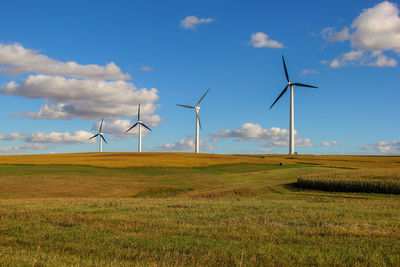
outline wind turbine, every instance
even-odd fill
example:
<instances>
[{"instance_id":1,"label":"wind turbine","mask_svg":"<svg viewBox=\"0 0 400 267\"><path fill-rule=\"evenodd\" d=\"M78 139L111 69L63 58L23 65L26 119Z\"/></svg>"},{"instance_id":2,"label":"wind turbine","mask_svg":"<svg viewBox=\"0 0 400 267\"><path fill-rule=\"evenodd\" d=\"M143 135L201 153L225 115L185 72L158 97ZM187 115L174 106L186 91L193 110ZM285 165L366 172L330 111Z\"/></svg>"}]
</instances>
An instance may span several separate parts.
<instances>
[{"instance_id":1,"label":"wind turbine","mask_svg":"<svg viewBox=\"0 0 400 267\"><path fill-rule=\"evenodd\" d=\"M201 130L201 125L199 116L199 112L200 108L199 105L211 88L209 88L200 99L196 105L197 106L192 106L176 104L179 106L187 108L191 108L195 109L196 113L196 122L195 141L195 153L199 153L199 126Z\"/></svg>"},{"instance_id":2,"label":"wind turbine","mask_svg":"<svg viewBox=\"0 0 400 267\"><path fill-rule=\"evenodd\" d=\"M283 64L286 78L288 83L286 86L274 102L270 107L269 109L271 109L275 104L287 90L289 86L290 88L290 122L289 143L289 154L294 154L294 99L293 90L294 86L306 87L315 88L319 88L317 87L305 84L293 82L290 82L290 81L289 77L284 58L283 54L282 56Z\"/></svg>"},{"instance_id":3,"label":"wind turbine","mask_svg":"<svg viewBox=\"0 0 400 267\"><path fill-rule=\"evenodd\" d=\"M97 134L96 134L90 138L89 139L89 140L94 138L98 136L100 136L99 148L99 152L102 152L102 139L107 145L107 143L102 133L102 128L104 120L104 117L102 120Z\"/></svg>"},{"instance_id":4,"label":"wind turbine","mask_svg":"<svg viewBox=\"0 0 400 267\"><path fill-rule=\"evenodd\" d=\"M126 133L135 127L138 126L138 152L140 152L142 151L141 146L141 125L150 131L152 131L149 127L144 124L140 119L140 105L139 103L138 111L137 122L132 126L124 133Z\"/></svg>"}]
</instances>

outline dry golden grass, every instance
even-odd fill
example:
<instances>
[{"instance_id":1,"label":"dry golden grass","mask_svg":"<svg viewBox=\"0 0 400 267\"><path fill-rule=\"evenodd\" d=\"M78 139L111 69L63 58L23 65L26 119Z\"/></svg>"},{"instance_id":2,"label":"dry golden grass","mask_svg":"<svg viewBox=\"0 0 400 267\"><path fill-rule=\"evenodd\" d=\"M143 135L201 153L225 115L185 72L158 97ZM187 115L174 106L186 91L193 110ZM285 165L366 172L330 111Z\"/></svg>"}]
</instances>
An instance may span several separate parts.
<instances>
[{"instance_id":1,"label":"dry golden grass","mask_svg":"<svg viewBox=\"0 0 400 267\"><path fill-rule=\"evenodd\" d=\"M177 153L158 153L154 152L138 153L128 153L113 152L109 153L86 153L64 154L23 155L13 156L0 156L0 164L21 164L44 165L51 165L55 164L66 165L81 165L101 167L116 168L139 167L189 167L206 166L222 164L245 163L263 163L278 164L280 159L264 159L260 157L252 157L231 155L211 154Z\"/></svg>"},{"instance_id":2,"label":"dry golden grass","mask_svg":"<svg viewBox=\"0 0 400 267\"><path fill-rule=\"evenodd\" d=\"M141 167L191 167L206 166L224 164L249 163L266 164L278 164L283 161L286 164L300 163L315 164L323 166L353 168L385 168L400 167L400 156L385 157L383 156L325 156L303 155L290 156L288 155L234 155L212 154L176 153L162 153L156 152L136 153L110 152L108 153L85 153L63 154L26 155L8 156L0 156L0 164L20 164L43 165L79 165L114 168Z\"/></svg>"}]
</instances>

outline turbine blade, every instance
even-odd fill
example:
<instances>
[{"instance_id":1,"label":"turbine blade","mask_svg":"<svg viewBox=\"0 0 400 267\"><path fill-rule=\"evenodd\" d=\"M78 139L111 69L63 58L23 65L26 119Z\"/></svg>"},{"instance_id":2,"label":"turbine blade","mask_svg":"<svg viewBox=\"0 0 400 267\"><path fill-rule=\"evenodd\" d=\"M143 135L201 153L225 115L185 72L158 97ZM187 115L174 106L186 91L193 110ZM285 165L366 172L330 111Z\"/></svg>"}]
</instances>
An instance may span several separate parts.
<instances>
[{"instance_id":1,"label":"turbine blade","mask_svg":"<svg viewBox=\"0 0 400 267\"><path fill-rule=\"evenodd\" d=\"M138 121L140 121L140 105L139 103L138 110Z\"/></svg>"},{"instance_id":2,"label":"turbine blade","mask_svg":"<svg viewBox=\"0 0 400 267\"><path fill-rule=\"evenodd\" d=\"M126 133L132 129L139 124L137 123L139 122L136 123L127 130L124 132Z\"/></svg>"},{"instance_id":3,"label":"turbine blade","mask_svg":"<svg viewBox=\"0 0 400 267\"><path fill-rule=\"evenodd\" d=\"M95 135L88 139L90 140L98 136L100 134L97 134Z\"/></svg>"},{"instance_id":4,"label":"turbine blade","mask_svg":"<svg viewBox=\"0 0 400 267\"><path fill-rule=\"evenodd\" d=\"M201 98L196 105L196 108L204 98L211 88L209 88Z\"/></svg>"},{"instance_id":5,"label":"turbine blade","mask_svg":"<svg viewBox=\"0 0 400 267\"><path fill-rule=\"evenodd\" d=\"M293 85L297 86L306 87L315 88L319 88L317 87L305 84L299 83L294 83Z\"/></svg>"},{"instance_id":6,"label":"turbine blade","mask_svg":"<svg viewBox=\"0 0 400 267\"><path fill-rule=\"evenodd\" d=\"M200 128L201 130L202 128L199 115L198 111L196 111L196 118L198 119Z\"/></svg>"},{"instance_id":7,"label":"turbine blade","mask_svg":"<svg viewBox=\"0 0 400 267\"><path fill-rule=\"evenodd\" d=\"M284 68L286 78L289 83L290 81L288 73L285 62L283 54L282 57Z\"/></svg>"},{"instance_id":8,"label":"turbine blade","mask_svg":"<svg viewBox=\"0 0 400 267\"><path fill-rule=\"evenodd\" d=\"M140 123L142 126L151 131L152 131L150 128L143 123Z\"/></svg>"},{"instance_id":9,"label":"turbine blade","mask_svg":"<svg viewBox=\"0 0 400 267\"><path fill-rule=\"evenodd\" d=\"M175 105L188 108L196 108L193 106L183 105L177 104Z\"/></svg>"},{"instance_id":10,"label":"turbine blade","mask_svg":"<svg viewBox=\"0 0 400 267\"><path fill-rule=\"evenodd\" d=\"M101 139L103 139L103 140L107 145L107 142L103 136L104 135L100 135Z\"/></svg>"},{"instance_id":11,"label":"turbine blade","mask_svg":"<svg viewBox=\"0 0 400 267\"><path fill-rule=\"evenodd\" d=\"M275 104L287 90L289 86L289 84L288 84L281 93L278 97L270 107L269 109L271 109Z\"/></svg>"},{"instance_id":12,"label":"turbine blade","mask_svg":"<svg viewBox=\"0 0 400 267\"><path fill-rule=\"evenodd\" d=\"M101 133L104 120L104 117L101 122L101 124L99 128L99 133Z\"/></svg>"}]
</instances>

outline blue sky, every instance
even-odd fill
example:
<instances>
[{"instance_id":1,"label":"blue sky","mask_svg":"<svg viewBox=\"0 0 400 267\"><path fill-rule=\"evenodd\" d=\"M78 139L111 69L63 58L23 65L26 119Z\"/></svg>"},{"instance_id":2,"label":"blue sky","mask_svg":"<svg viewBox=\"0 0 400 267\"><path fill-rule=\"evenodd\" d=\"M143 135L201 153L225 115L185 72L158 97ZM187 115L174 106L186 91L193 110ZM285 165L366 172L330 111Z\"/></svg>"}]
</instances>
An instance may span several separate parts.
<instances>
[{"instance_id":1,"label":"blue sky","mask_svg":"<svg viewBox=\"0 0 400 267\"><path fill-rule=\"evenodd\" d=\"M0 114L2 121L0 128L0 154L84 152L97 151L97 144L87 139L96 132L99 120L105 117L104 134L109 143L103 146L103 151L137 151L136 130L127 136L122 134L136 119L137 106L141 102L144 122L154 130L143 138L143 151L193 151L195 112L181 108L175 104L194 105L207 89L212 89L200 105L202 152L213 153L288 153L289 94L285 94L271 111L268 108L286 85L281 56L285 57L291 80L318 86L318 89L295 87L295 108L296 152L310 154L400 154L399 91L400 30L399 1L290 1L283 3L272 1L4 1L0 3L0 93Z\"/></svg>"}]
</instances>

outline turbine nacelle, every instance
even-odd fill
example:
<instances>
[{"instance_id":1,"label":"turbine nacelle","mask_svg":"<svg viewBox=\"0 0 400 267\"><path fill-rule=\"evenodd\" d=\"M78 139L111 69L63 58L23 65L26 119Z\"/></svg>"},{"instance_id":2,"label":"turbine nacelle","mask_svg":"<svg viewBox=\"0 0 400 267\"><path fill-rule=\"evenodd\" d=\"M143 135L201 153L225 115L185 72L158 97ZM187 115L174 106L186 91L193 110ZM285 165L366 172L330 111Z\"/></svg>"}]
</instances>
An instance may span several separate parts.
<instances>
[{"instance_id":1,"label":"turbine nacelle","mask_svg":"<svg viewBox=\"0 0 400 267\"><path fill-rule=\"evenodd\" d=\"M138 109L137 122L124 132L126 133L130 131L132 129L138 125L139 125L138 132L138 152L141 152L141 127L139 126L142 126L147 129L147 130L152 131L151 129L140 120L140 105L139 103Z\"/></svg>"},{"instance_id":2,"label":"turbine nacelle","mask_svg":"<svg viewBox=\"0 0 400 267\"><path fill-rule=\"evenodd\" d=\"M284 68L285 76L288 83L287 83L286 87L285 87L277 98L270 107L269 109L271 109L275 104L285 93L289 87L299 86L302 87L317 88L319 88L314 86L300 83L292 82L290 81L288 72L286 66L283 54L282 57L282 59Z\"/></svg>"},{"instance_id":3,"label":"turbine nacelle","mask_svg":"<svg viewBox=\"0 0 400 267\"><path fill-rule=\"evenodd\" d=\"M102 128L104 120L104 117L102 120L97 134L94 135L90 138L88 139L90 140L97 137L98 136L100 137L99 144L100 148L99 146L99 152L102 152L102 141L104 141L107 145L107 142L102 132Z\"/></svg>"},{"instance_id":4,"label":"turbine nacelle","mask_svg":"<svg viewBox=\"0 0 400 267\"><path fill-rule=\"evenodd\" d=\"M152 131L144 122L140 120L140 106L141 106L139 103L138 109L138 113L137 117L138 119L136 123L127 130L124 132L126 133L130 131L132 129L138 125L140 125L144 127L150 131Z\"/></svg>"}]
</instances>

